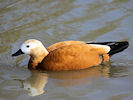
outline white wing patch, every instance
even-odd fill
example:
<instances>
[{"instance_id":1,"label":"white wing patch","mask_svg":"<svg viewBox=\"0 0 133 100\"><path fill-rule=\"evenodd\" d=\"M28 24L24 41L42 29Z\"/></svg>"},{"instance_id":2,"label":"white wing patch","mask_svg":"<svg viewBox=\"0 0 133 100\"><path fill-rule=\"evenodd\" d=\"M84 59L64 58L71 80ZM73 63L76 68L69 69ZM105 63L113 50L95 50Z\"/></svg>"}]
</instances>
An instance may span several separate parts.
<instances>
[{"instance_id":1,"label":"white wing patch","mask_svg":"<svg viewBox=\"0 0 133 100\"><path fill-rule=\"evenodd\" d=\"M109 46L105 45L94 44L90 44L93 48L101 50L106 53L108 53L111 49Z\"/></svg>"}]
</instances>

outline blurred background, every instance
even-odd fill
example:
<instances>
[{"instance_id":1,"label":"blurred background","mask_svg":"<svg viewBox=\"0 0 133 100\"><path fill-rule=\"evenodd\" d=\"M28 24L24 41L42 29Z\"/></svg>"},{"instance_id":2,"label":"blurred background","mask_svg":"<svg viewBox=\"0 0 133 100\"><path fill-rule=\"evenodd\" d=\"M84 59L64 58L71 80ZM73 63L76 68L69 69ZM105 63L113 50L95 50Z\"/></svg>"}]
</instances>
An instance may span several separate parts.
<instances>
[{"instance_id":1,"label":"blurred background","mask_svg":"<svg viewBox=\"0 0 133 100\"><path fill-rule=\"evenodd\" d=\"M132 54L133 48L133 0L0 0L0 100L45 100L43 99L52 100L115 100L133 100L133 52ZM129 41L130 45L128 49L123 52L113 56L109 64L84 70L78 71L74 71L55 73L57 72L49 73L44 73L45 79L42 79L42 73L35 74L27 69L27 65L29 57L24 55L16 58L12 58L11 54L15 52L19 49L21 44L26 40L33 38L40 40L47 47L56 42L67 40L99 41L120 41L125 40ZM40 83L35 79L42 80L40 87L37 86L29 83L35 80L34 83ZM27 85L28 83L28 88L25 89L25 81ZM33 97L28 94L36 96L37 92L39 96ZM44 88L47 92L42 92ZM36 90L33 94L32 92Z\"/></svg>"}]
</instances>

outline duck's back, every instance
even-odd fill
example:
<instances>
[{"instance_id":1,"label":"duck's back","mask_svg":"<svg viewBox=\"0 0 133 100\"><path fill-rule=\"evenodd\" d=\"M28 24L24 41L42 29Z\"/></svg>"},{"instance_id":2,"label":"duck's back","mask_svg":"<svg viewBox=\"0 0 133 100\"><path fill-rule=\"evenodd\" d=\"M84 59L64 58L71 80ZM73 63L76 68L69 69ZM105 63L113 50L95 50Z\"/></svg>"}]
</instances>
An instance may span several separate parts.
<instances>
[{"instance_id":1,"label":"duck's back","mask_svg":"<svg viewBox=\"0 0 133 100\"><path fill-rule=\"evenodd\" d=\"M56 43L52 45L47 48L48 52L50 52L58 48L65 46L77 44L82 44L86 42L82 41L77 41L71 40L73 41L65 41Z\"/></svg>"}]
</instances>

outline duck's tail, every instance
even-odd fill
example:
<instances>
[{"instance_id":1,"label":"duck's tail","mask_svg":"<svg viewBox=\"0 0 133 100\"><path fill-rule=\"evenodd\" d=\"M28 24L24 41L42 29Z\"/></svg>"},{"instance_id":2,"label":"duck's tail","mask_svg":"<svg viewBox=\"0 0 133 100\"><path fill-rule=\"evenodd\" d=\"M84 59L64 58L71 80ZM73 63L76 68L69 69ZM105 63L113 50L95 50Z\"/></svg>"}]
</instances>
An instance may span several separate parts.
<instances>
[{"instance_id":1,"label":"duck's tail","mask_svg":"<svg viewBox=\"0 0 133 100\"><path fill-rule=\"evenodd\" d=\"M111 56L122 51L126 49L129 45L128 41L124 41L120 42L94 42L90 43L92 42L86 44L95 44L106 45L110 47L112 49L107 53Z\"/></svg>"}]
</instances>

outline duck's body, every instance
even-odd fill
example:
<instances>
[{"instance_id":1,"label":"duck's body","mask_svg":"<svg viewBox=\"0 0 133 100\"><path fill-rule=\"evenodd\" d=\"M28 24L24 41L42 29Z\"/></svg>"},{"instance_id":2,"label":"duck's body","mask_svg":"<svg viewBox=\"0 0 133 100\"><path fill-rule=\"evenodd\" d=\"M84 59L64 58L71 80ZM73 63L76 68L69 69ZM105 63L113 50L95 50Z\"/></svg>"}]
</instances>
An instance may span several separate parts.
<instances>
[{"instance_id":1,"label":"duck's body","mask_svg":"<svg viewBox=\"0 0 133 100\"><path fill-rule=\"evenodd\" d=\"M99 50L99 49L92 46L88 44L82 43L83 44L78 44L63 46L54 50L50 52L49 53L43 60L40 64L41 68L43 67L43 69L48 70L56 71L65 70L74 70L83 69L93 66L100 64L101 64L103 59L102 59L100 55L103 54L105 59L104 61L109 61L109 55L107 54L108 48L106 48L106 50L104 52ZM107 52L106 53L106 54L103 53Z\"/></svg>"},{"instance_id":2,"label":"duck's body","mask_svg":"<svg viewBox=\"0 0 133 100\"><path fill-rule=\"evenodd\" d=\"M31 69L39 69L53 71L73 70L76 70L83 69L101 64L101 63L109 61L110 57L114 54L119 52L122 51L128 47L128 42L124 41L125 42L108 42L92 43L88 43L81 41L67 41L56 43L52 45L46 49L45 48L40 41L33 39L29 39L31 40L28 40L21 46L21 50L18 50L22 52L20 53L16 52L18 53L13 54L13 56L16 56L22 53L23 53L26 53L30 55L31 57L29 61L28 68ZM30 48L28 47L29 45L30 47ZM37 45L34 45L35 44Z\"/></svg>"}]
</instances>

